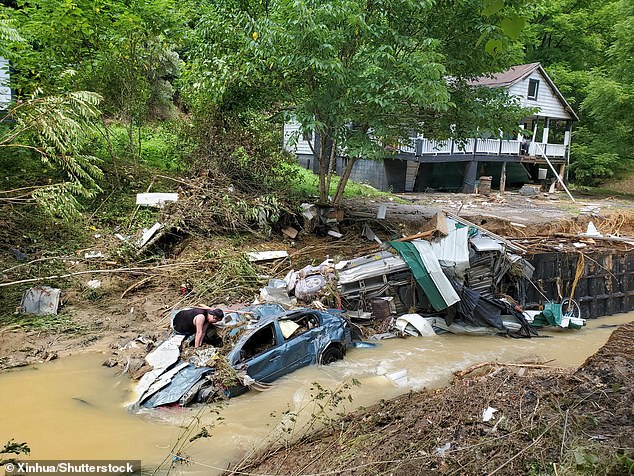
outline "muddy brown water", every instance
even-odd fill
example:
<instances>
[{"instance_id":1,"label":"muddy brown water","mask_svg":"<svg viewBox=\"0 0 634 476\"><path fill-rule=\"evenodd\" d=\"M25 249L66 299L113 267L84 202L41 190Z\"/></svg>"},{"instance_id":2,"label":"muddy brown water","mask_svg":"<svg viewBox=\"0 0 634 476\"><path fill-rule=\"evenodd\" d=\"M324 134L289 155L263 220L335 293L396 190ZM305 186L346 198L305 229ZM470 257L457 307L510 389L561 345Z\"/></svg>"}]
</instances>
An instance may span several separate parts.
<instances>
[{"instance_id":1,"label":"muddy brown water","mask_svg":"<svg viewBox=\"0 0 634 476\"><path fill-rule=\"evenodd\" d=\"M214 474L268 439L278 439L284 428L300 427L312 421L316 411L310 397L314 381L331 390L356 377L362 384L352 388L352 402L347 402L346 410L351 411L409 391L442 386L448 382L452 372L482 361L515 361L531 358L554 359L550 365L573 367L579 365L605 343L613 329L599 326L625 323L634 319L634 312L591 320L582 330L541 332L551 338L515 340L495 337L443 336L389 340L372 349L351 349L345 360L326 367L307 367L278 380L273 389L263 393L251 392L227 402L221 406L200 406L196 408L155 410L133 415L126 410L124 404L131 396L131 383L127 377L117 375L115 370L100 366L105 357L101 354L81 354L33 367L23 368L0 374L0 444L12 439L27 442L31 449L30 459L141 459L145 468L155 468L178 451L190 458L190 464L177 464L175 474ZM397 386L384 375L405 370L408 378ZM202 426L208 427L211 437L188 441ZM286 411L300 412L298 422L293 424Z\"/></svg>"}]
</instances>

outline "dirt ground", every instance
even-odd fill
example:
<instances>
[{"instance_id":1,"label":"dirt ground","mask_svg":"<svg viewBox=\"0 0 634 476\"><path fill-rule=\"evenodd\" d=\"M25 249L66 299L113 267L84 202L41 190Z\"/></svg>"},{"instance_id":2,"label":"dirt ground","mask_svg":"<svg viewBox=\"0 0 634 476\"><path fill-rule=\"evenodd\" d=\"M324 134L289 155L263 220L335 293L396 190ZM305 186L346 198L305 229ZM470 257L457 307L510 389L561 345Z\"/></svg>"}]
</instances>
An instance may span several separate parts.
<instances>
[{"instance_id":1,"label":"dirt ground","mask_svg":"<svg viewBox=\"0 0 634 476\"><path fill-rule=\"evenodd\" d=\"M519 474L542 475L594 474L627 475L634 471L634 417L632 408L634 369L634 322L616 329L605 345L576 371L561 370L533 364L483 364L458 373L449 387L436 391L413 392L333 421L323 429L292 444L274 448L240 463L225 474L263 474L288 475L293 474L392 475ZM487 422L483 416L487 408L494 408L493 417Z\"/></svg>"},{"instance_id":2,"label":"dirt ground","mask_svg":"<svg viewBox=\"0 0 634 476\"><path fill-rule=\"evenodd\" d=\"M577 195L576 202L572 202L562 191L551 194L543 193L533 196L524 196L514 191L503 194L493 193L488 196L473 194L443 193L417 193L395 194L402 202L393 201L387 203L386 219L393 222L414 225L429 219L440 209L460 216L495 232L500 231L511 236L540 232L546 227L556 223L576 221L586 224L588 220L604 218L614 214L628 214L634 212L634 201L619 197L589 198ZM375 200L351 200L347 205L353 212L362 215L375 216L383 202ZM501 223L512 226L496 231L495 228ZM633 232L634 228L622 231Z\"/></svg>"},{"instance_id":3,"label":"dirt ground","mask_svg":"<svg viewBox=\"0 0 634 476\"><path fill-rule=\"evenodd\" d=\"M78 352L101 351L107 354L104 359L117 358L120 347L140 336L147 340L159 338L168 332L169 313L172 309L189 305L204 304L231 307L237 302L196 302L181 294L180 285L194 268L185 265L196 255L217 253L218 248L227 253L227 246L240 248L229 250L235 254L244 251L280 249L289 251L290 260L261 268L262 274L277 277L283 276L291 267L297 268L309 263L316 264L328 257L342 259L377 251L379 246L360 237L361 226L367 222L383 239L415 232L440 209L459 215L503 236L520 236L558 231L584 232L588 221L593 220L601 232L634 237L634 203L619 199L585 200L581 198L574 204L560 193L526 198L515 192L508 192L503 196L495 194L487 196L456 194L411 194L399 195L400 200L349 200L346 204L346 222L341 228L344 237L340 239L301 234L293 241L279 233L268 239L250 240L230 246L216 238L190 237L177 245L178 250L165 263L161 273L152 275L142 272L103 274L95 275L101 282L101 289L92 291L84 286L90 275L73 278L63 292L61 313L55 317L61 324L43 328L13 324L0 327L0 370L44 361ZM112 237L105 239L106 233L99 233L92 248L109 254L119 242ZM382 203L386 205L386 220L380 220L375 217ZM242 303L251 303L254 295L244 296ZM76 272L78 264L66 271Z\"/></svg>"}]
</instances>

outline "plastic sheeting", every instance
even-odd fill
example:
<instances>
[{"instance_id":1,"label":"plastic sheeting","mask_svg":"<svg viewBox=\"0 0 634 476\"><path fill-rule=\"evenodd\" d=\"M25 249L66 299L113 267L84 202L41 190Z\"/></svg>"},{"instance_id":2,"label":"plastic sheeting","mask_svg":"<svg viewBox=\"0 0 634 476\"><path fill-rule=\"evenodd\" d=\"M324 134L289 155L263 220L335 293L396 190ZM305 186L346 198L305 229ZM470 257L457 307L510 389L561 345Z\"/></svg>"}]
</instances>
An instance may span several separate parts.
<instances>
[{"instance_id":1,"label":"plastic sheeting","mask_svg":"<svg viewBox=\"0 0 634 476\"><path fill-rule=\"evenodd\" d=\"M456 315L449 315L445 318L447 325L451 326L455 320L460 321L474 327L486 326L493 327L502 332L510 333L511 329L507 328L504 324L502 314L513 316L518 321L521 326L520 331L516 334L525 336L536 335L536 331L532 330L522 313L516 310L508 303L498 299L484 297L478 292L468 288L456 281L451 281L461 300L456 307Z\"/></svg>"}]
</instances>

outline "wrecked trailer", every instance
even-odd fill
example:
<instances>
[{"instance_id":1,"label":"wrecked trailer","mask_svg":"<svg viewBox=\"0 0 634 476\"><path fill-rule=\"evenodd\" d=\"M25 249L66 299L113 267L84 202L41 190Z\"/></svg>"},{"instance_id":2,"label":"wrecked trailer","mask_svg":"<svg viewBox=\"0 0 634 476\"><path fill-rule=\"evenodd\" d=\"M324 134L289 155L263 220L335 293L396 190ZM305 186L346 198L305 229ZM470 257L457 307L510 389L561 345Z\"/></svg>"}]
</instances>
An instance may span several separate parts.
<instances>
[{"instance_id":1,"label":"wrecked trailer","mask_svg":"<svg viewBox=\"0 0 634 476\"><path fill-rule=\"evenodd\" d=\"M153 408L168 405L186 405L233 397L244 393L250 389L267 390L273 381L302 367L312 364L328 364L343 358L348 348L352 346L352 335L349 323L335 310L328 312L304 308L280 313L262 313L258 319L240 320L241 313L228 313L231 320L224 326L218 326L225 342L223 348L205 347L194 349L187 346L183 335L174 335L146 356L145 360L154 368L141 377L136 389L137 400L129 407L134 410L140 407Z\"/></svg>"},{"instance_id":2,"label":"wrecked trailer","mask_svg":"<svg viewBox=\"0 0 634 476\"><path fill-rule=\"evenodd\" d=\"M525 316L516 307L517 302L509 296L499 300L495 291L505 274L521 269L523 274L532 274L532 266L516 253L522 249L460 218L439 213L433 221L435 228L388 243L399 255L386 251L349 261L339 273L339 290L343 306L351 318L372 317L384 320L391 316L416 313L426 317L438 331L477 333L474 328L483 328L485 333L500 333L527 337L535 334ZM390 307L386 316L385 302Z\"/></svg>"},{"instance_id":3,"label":"wrecked trailer","mask_svg":"<svg viewBox=\"0 0 634 476\"><path fill-rule=\"evenodd\" d=\"M440 212L423 227L423 231L389 244L400 256L384 251L381 255L366 257L361 269L343 268L339 288L344 306L352 310L351 315L384 319L382 300L389 302L390 316L398 316L412 311L441 320L452 315L442 308L453 309L449 302L439 299L439 284L433 282L434 270L420 270L422 262L430 260L430 249L446 275L471 291L478 292L482 299L498 299L511 305L511 311L517 305L524 310L523 317L534 327L553 326L563 328L584 326L585 319L634 310L634 238L598 233L591 221L585 234L556 233L517 238L501 237L460 217ZM379 260L392 263L382 274ZM502 321L508 321L509 311L502 309ZM416 244L424 239L429 245ZM408 241L415 245L401 245ZM473 331L472 326L464 330Z\"/></svg>"}]
</instances>

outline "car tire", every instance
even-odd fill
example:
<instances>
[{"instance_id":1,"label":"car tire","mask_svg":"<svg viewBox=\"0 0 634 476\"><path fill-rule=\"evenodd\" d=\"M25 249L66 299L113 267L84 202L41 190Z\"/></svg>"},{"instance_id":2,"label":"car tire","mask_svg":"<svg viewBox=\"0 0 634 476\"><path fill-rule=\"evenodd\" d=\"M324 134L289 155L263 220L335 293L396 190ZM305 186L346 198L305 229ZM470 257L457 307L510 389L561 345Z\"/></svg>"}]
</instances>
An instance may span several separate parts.
<instances>
[{"instance_id":1,"label":"car tire","mask_svg":"<svg viewBox=\"0 0 634 476\"><path fill-rule=\"evenodd\" d=\"M336 345L332 345L325 350L322 355L320 361L321 365L328 365L338 360L343 360L343 353L340 347Z\"/></svg>"}]
</instances>

